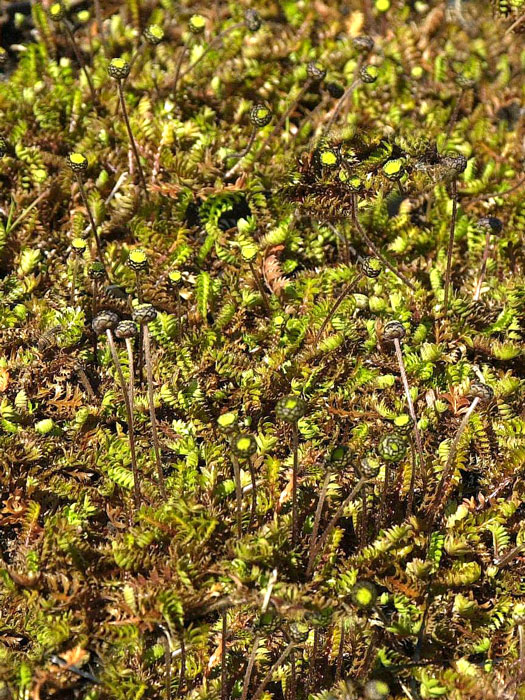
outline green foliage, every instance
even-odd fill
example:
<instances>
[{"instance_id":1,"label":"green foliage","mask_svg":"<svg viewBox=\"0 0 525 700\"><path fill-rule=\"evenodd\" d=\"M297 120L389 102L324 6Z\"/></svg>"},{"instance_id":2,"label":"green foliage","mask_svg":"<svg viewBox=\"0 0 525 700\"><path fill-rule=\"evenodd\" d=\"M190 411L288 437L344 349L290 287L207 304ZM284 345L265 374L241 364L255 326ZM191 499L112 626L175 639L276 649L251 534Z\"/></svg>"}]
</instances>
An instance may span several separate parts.
<instances>
[{"instance_id":1,"label":"green foliage","mask_svg":"<svg viewBox=\"0 0 525 700\"><path fill-rule=\"evenodd\" d=\"M525 434L523 340L524 323L523 82L523 0L477 2L219 2L216 8L170 0L129 1L103 4L103 34L92 4L89 18L77 22L77 2L64 3L66 21L51 22L46 3L31 3L31 15L3 13L20 31L0 67L0 472L0 697L98 700L176 697L215 700L220 697L311 700L418 697L463 700L522 698L523 575ZM137 299L154 305L157 314L148 324L152 362L143 368L145 337L114 335L124 388L105 331L94 338L93 315L108 310L128 322ZM143 192L115 84L106 71L111 56L132 63L121 90L148 188ZM459 200L452 252L452 290L448 312L443 307L453 187ZM258 449L232 453L231 435L217 418L233 413L235 433L253 436ZM391 321L401 322L403 367L384 330ZM66 163L69 152L85 152L88 162L80 183ZM472 386L481 379L495 393L491 402L473 405ZM272 112L273 122L255 130L250 116L255 103ZM286 423L280 399L291 396L301 405L300 416ZM145 251L148 266L137 274L125 263L136 248ZM503 229L487 239L479 219L490 216L501 218ZM192 34L188 18L205 13L205 32ZM153 22L163 29L163 40L149 41L143 31ZM366 276L365 255L380 260L381 274ZM466 156L464 172L451 169L449 154ZM292 543L292 496L296 491L298 534ZM356 596L356 584L374 592L365 606ZM412 415L412 400L419 435L397 418ZM344 448L345 459L335 468L333 448ZM484 256L487 270L478 296L476 290ZM75 253L74 238L85 239L86 249ZM244 679L250 657L254 662L248 688Z\"/></svg>"}]
</instances>

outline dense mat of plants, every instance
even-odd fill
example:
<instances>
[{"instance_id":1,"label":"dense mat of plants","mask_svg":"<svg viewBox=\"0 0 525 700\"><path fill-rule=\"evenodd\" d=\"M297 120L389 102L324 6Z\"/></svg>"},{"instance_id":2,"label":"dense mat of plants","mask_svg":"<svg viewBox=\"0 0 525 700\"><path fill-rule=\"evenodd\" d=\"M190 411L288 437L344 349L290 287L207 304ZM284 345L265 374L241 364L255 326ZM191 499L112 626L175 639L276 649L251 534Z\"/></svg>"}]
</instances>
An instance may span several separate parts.
<instances>
[{"instance_id":1,"label":"dense mat of plants","mask_svg":"<svg viewBox=\"0 0 525 700\"><path fill-rule=\"evenodd\" d=\"M0 99L0 698L122 699L150 698L326 700L400 698L525 698L525 471L524 360L524 1L456 2L391 0L218 2L128 0L124 2L56 3L4 3Z\"/></svg>"}]
</instances>

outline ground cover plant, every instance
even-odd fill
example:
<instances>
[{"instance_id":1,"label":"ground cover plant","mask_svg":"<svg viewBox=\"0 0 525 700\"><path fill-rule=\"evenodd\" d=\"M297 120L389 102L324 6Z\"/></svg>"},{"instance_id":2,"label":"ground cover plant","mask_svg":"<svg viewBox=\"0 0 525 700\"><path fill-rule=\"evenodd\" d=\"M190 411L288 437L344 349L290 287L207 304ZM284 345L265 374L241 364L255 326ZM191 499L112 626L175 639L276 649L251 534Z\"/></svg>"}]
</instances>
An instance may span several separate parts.
<instances>
[{"instance_id":1,"label":"ground cover plant","mask_svg":"<svg viewBox=\"0 0 525 700\"><path fill-rule=\"evenodd\" d=\"M525 451L524 374L525 270L524 129L525 5L524 1L332 0L46 2L1 2L0 117L0 692L1 700L184 698L198 700L525 699Z\"/></svg>"}]
</instances>

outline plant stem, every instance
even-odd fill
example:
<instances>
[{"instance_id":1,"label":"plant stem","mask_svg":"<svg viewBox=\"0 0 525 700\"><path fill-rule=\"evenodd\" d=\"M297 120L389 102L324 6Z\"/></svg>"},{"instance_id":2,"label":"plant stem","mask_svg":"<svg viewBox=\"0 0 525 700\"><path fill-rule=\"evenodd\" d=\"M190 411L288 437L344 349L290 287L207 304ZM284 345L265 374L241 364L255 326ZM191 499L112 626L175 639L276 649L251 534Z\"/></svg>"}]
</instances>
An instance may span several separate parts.
<instances>
[{"instance_id":1,"label":"plant stem","mask_svg":"<svg viewBox=\"0 0 525 700\"><path fill-rule=\"evenodd\" d=\"M175 74L173 82L172 90L174 99L176 102L176 96L177 86L181 71L182 64L185 56L190 46L191 37L183 46L179 53L179 57L176 66Z\"/></svg>"},{"instance_id":2,"label":"plant stem","mask_svg":"<svg viewBox=\"0 0 525 700\"><path fill-rule=\"evenodd\" d=\"M456 101L447 129L446 136L446 141L448 141L451 135L453 129L456 123L464 96L466 90L461 89Z\"/></svg>"},{"instance_id":3,"label":"plant stem","mask_svg":"<svg viewBox=\"0 0 525 700\"><path fill-rule=\"evenodd\" d=\"M225 609L222 614L222 626L221 649L221 700L227 700L227 678L226 674L227 670L226 665L226 650L227 628L227 610Z\"/></svg>"},{"instance_id":4,"label":"plant stem","mask_svg":"<svg viewBox=\"0 0 525 700\"><path fill-rule=\"evenodd\" d=\"M411 516L413 511L414 489L415 480L416 462L414 444L412 440L410 440L410 444L412 456L411 472L409 489L407 503L407 509L406 513L407 517Z\"/></svg>"},{"instance_id":5,"label":"plant stem","mask_svg":"<svg viewBox=\"0 0 525 700\"><path fill-rule=\"evenodd\" d=\"M271 315L271 309L268 297L264 288L264 285L261 278L252 261L250 259L248 263L253 276L260 294L262 298L263 303L268 314Z\"/></svg>"},{"instance_id":6,"label":"plant stem","mask_svg":"<svg viewBox=\"0 0 525 700\"><path fill-rule=\"evenodd\" d=\"M290 656L290 700L296 700L296 667L295 654L292 649Z\"/></svg>"},{"instance_id":7,"label":"plant stem","mask_svg":"<svg viewBox=\"0 0 525 700\"><path fill-rule=\"evenodd\" d=\"M227 159L238 159L238 162L231 168L227 172L224 177L227 179L237 172L240 167L242 160L249 152L254 142L257 130L254 126L251 133L247 144L243 150L237 153L234 153L227 156Z\"/></svg>"},{"instance_id":8,"label":"plant stem","mask_svg":"<svg viewBox=\"0 0 525 700\"><path fill-rule=\"evenodd\" d=\"M10 223L9 219L5 226L6 236L13 232L16 227L24 220L28 213L44 199L50 194L50 190L48 189L43 192L27 207L21 213L14 222Z\"/></svg>"},{"instance_id":9,"label":"plant stem","mask_svg":"<svg viewBox=\"0 0 525 700\"><path fill-rule=\"evenodd\" d=\"M343 657L344 653L345 635L345 630L344 621L341 621L340 640L337 659L336 663L335 682L338 683L341 678Z\"/></svg>"},{"instance_id":10,"label":"plant stem","mask_svg":"<svg viewBox=\"0 0 525 700\"><path fill-rule=\"evenodd\" d=\"M238 539L242 536L242 492L240 471L240 467L238 459L236 455L232 455L232 460L234 471L234 475L236 494L236 512L237 534Z\"/></svg>"},{"instance_id":11,"label":"plant stem","mask_svg":"<svg viewBox=\"0 0 525 700\"><path fill-rule=\"evenodd\" d=\"M421 436L419 431L417 418L411 396L402 353L400 341L398 338L394 338L394 344L396 353L408 406L410 415L413 422L413 428L420 464L421 473L424 486L426 483L426 466L424 458Z\"/></svg>"},{"instance_id":12,"label":"plant stem","mask_svg":"<svg viewBox=\"0 0 525 700\"><path fill-rule=\"evenodd\" d=\"M78 259L75 253L72 262L72 270L71 293L71 305L74 305L75 298L76 292L76 281L78 269Z\"/></svg>"},{"instance_id":13,"label":"plant stem","mask_svg":"<svg viewBox=\"0 0 525 700\"><path fill-rule=\"evenodd\" d=\"M365 477L361 477L348 496L344 500L341 504L332 518L324 532L315 546L313 554L311 558L311 565L307 568L306 576L310 577L316 558L322 550L328 538L334 529L348 504L354 499L361 489L368 481Z\"/></svg>"},{"instance_id":14,"label":"plant stem","mask_svg":"<svg viewBox=\"0 0 525 700\"><path fill-rule=\"evenodd\" d=\"M331 475L331 471L328 471L325 477L319 498L316 510L312 532L310 538L310 543L309 548L310 552L307 566L307 570L311 568L314 549L317 538L322 512Z\"/></svg>"},{"instance_id":15,"label":"plant stem","mask_svg":"<svg viewBox=\"0 0 525 700\"><path fill-rule=\"evenodd\" d=\"M341 304L351 291L360 281L365 275L360 271L353 280L345 287L332 306L323 323L320 329L314 338L313 345L317 346L328 324Z\"/></svg>"},{"instance_id":16,"label":"plant stem","mask_svg":"<svg viewBox=\"0 0 525 700\"><path fill-rule=\"evenodd\" d=\"M315 687L316 675L316 666L319 642L319 631L317 627L314 631L314 635L312 649L311 654L308 661L308 677L306 693L305 693L307 698Z\"/></svg>"},{"instance_id":17,"label":"plant stem","mask_svg":"<svg viewBox=\"0 0 525 700\"><path fill-rule=\"evenodd\" d=\"M101 43L105 56L107 53L103 23L100 0L94 0L95 10L95 15L98 29L100 36Z\"/></svg>"},{"instance_id":18,"label":"plant stem","mask_svg":"<svg viewBox=\"0 0 525 700\"><path fill-rule=\"evenodd\" d=\"M257 507L257 486L256 475L253 461L253 457L248 457L248 463L249 467L252 486L251 503L250 519L249 524L249 529L250 529L256 517Z\"/></svg>"},{"instance_id":19,"label":"plant stem","mask_svg":"<svg viewBox=\"0 0 525 700\"><path fill-rule=\"evenodd\" d=\"M135 273L136 281L136 291L137 297L139 304L142 304L143 302L142 288L140 276L140 271L136 269Z\"/></svg>"},{"instance_id":20,"label":"plant stem","mask_svg":"<svg viewBox=\"0 0 525 700\"><path fill-rule=\"evenodd\" d=\"M106 334L113 360L120 382L126 410L128 426L128 436L130 448L132 468L134 480L134 493L135 507L138 509L141 503L141 497L139 481L139 474L136 457L135 440L133 418L131 407L127 390L126 384L111 330L107 328Z\"/></svg>"},{"instance_id":21,"label":"plant stem","mask_svg":"<svg viewBox=\"0 0 525 700\"><path fill-rule=\"evenodd\" d=\"M133 416L135 401L134 376L134 362L132 341L131 338L126 338L125 341L128 358L129 374L129 391L130 403Z\"/></svg>"},{"instance_id":22,"label":"plant stem","mask_svg":"<svg viewBox=\"0 0 525 700\"><path fill-rule=\"evenodd\" d=\"M451 277L451 271L453 247L455 235L455 226L457 214L457 181L454 177L451 186L452 208L452 212L447 253L447 261L444 296L444 306L445 316L448 312L449 293Z\"/></svg>"},{"instance_id":23,"label":"plant stem","mask_svg":"<svg viewBox=\"0 0 525 700\"><path fill-rule=\"evenodd\" d=\"M86 78L94 105L96 107L98 103L98 99L90 76L82 56L78 48L72 31L68 23L65 19L63 23L70 43L76 58Z\"/></svg>"},{"instance_id":24,"label":"plant stem","mask_svg":"<svg viewBox=\"0 0 525 700\"><path fill-rule=\"evenodd\" d=\"M261 146L259 153L262 153L267 146L273 139L282 127L286 120L292 113L295 109L304 95L310 87L312 83L312 80L307 80L297 95L292 101L288 107L278 120L274 127Z\"/></svg>"},{"instance_id":25,"label":"plant stem","mask_svg":"<svg viewBox=\"0 0 525 700\"><path fill-rule=\"evenodd\" d=\"M296 545L298 537L298 526L297 503L297 487L298 465L298 425L296 421L292 426L293 434L293 443L292 447L293 451L292 485L292 546Z\"/></svg>"},{"instance_id":26,"label":"plant stem","mask_svg":"<svg viewBox=\"0 0 525 700\"><path fill-rule=\"evenodd\" d=\"M288 643L288 644L277 660L270 668L257 689L251 700L258 700L263 693L266 687L271 680L275 671L279 668L289 655L296 646L296 642L292 641Z\"/></svg>"},{"instance_id":27,"label":"plant stem","mask_svg":"<svg viewBox=\"0 0 525 700\"><path fill-rule=\"evenodd\" d=\"M361 225L358 218L358 209L357 194L352 194L352 201L351 214L353 223L358 232L375 256L394 274L410 288L415 291L415 286L400 272L388 261L371 240Z\"/></svg>"},{"instance_id":28,"label":"plant stem","mask_svg":"<svg viewBox=\"0 0 525 700\"><path fill-rule=\"evenodd\" d=\"M388 493L390 482L390 474L391 472L389 462L385 462L385 469L383 487L381 495L381 499L380 503L378 520L380 529L384 524L386 510Z\"/></svg>"},{"instance_id":29,"label":"plant stem","mask_svg":"<svg viewBox=\"0 0 525 700\"><path fill-rule=\"evenodd\" d=\"M252 648L245 673L243 681L243 689L242 691L241 700L247 700L251 677L255 661L260 639L260 635L256 635Z\"/></svg>"},{"instance_id":30,"label":"plant stem","mask_svg":"<svg viewBox=\"0 0 525 700\"><path fill-rule=\"evenodd\" d=\"M362 503L362 510L360 530L360 546L363 547L366 545L368 532L368 512L367 495L367 491L366 486L363 486Z\"/></svg>"},{"instance_id":31,"label":"plant stem","mask_svg":"<svg viewBox=\"0 0 525 700\"><path fill-rule=\"evenodd\" d=\"M131 128L127 112L122 84L122 80L117 80L117 84L120 102L124 120L137 167L142 187L147 200L149 198L146 181L140 160L137 147Z\"/></svg>"},{"instance_id":32,"label":"plant stem","mask_svg":"<svg viewBox=\"0 0 525 700\"><path fill-rule=\"evenodd\" d=\"M467 410L459 427L450 449L446 464L444 469L430 509L434 511L434 518L440 510L440 502L448 479L452 470L460 439L466 427L471 416L480 400L479 397L475 397Z\"/></svg>"},{"instance_id":33,"label":"plant stem","mask_svg":"<svg viewBox=\"0 0 525 700\"><path fill-rule=\"evenodd\" d=\"M101 242L90 206L87 197L81 175L76 172L76 177L82 200L86 209L95 240L98 256L102 265L103 265L106 278L109 283L110 279L104 261Z\"/></svg>"},{"instance_id":34,"label":"plant stem","mask_svg":"<svg viewBox=\"0 0 525 700\"><path fill-rule=\"evenodd\" d=\"M213 38L206 49L202 53L197 60L196 60L184 71L180 75L181 78L185 76L199 64L202 60L216 45L220 43L223 38L233 31L237 29L241 28L245 26L245 22L239 22L227 28Z\"/></svg>"},{"instance_id":35,"label":"plant stem","mask_svg":"<svg viewBox=\"0 0 525 700\"><path fill-rule=\"evenodd\" d=\"M329 119L327 123L322 130L325 135L330 129L333 124L337 118L346 102L354 90L359 84L361 82L358 78L353 80L349 87L345 91L343 95L339 99L335 106Z\"/></svg>"},{"instance_id":36,"label":"plant stem","mask_svg":"<svg viewBox=\"0 0 525 700\"><path fill-rule=\"evenodd\" d=\"M179 631L179 640L181 648L181 664L180 668L178 694L181 697L183 697L183 693L184 687L186 680L186 651L184 635L184 629L182 626Z\"/></svg>"},{"instance_id":37,"label":"plant stem","mask_svg":"<svg viewBox=\"0 0 525 700\"><path fill-rule=\"evenodd\" d=\"M154 401L153 380L153 376L150 341L149 327L145 324L143 328L144 348L147 379L148 400L154 450L158 483L162 497L166 498L166 492L163 473L158 435Z\"/></svg>"},{"instance_id":38,"label":"plant stem","mask_svg":"<svg viewBox=\"0 0 525 700\"><path fill-rule=\"evenodd\" d=\"M479 277L478 279L473 297L474 302L480 300L482 285L485 277L488 258L489 258L490 248L490 240L491 232L487 230L485 241L485 245L484 250Z\"/></svg>"},{"instance_id":39,"label":"plant stem","mask_svg":"<svg viewBox=\"0 0 525 700\"><path fill-rule=\"evenodd\" d=\"M520 683L525 677L525 625L518 625L518 632L520 648Z\"/></svg>"},{"instance_id":40,"label":"plant stem","mask_svg":"<svg viewBox=\"0 0 525 700\"><path fill-rule=\"evenodd\" d=\"M92 281L92 316L91 321L95 318L97 311L98 282L95 278ZM94 366L97 367L97 357L98 337L96 333L93 333L93 354Z\"/></svg>"}]
</instances>

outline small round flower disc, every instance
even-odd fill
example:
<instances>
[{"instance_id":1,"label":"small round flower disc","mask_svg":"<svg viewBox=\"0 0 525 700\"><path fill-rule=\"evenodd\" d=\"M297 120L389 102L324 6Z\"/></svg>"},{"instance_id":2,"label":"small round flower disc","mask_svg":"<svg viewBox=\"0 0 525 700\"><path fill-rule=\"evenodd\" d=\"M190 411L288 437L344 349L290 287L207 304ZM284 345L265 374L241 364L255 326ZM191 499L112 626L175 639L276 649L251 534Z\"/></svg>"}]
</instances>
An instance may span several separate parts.
<instances>
[{"instance_id":1,"label":"small round flower disc","mask_svg":"<svg viewBox=\"0 0 525 700\"><path fill-rule=\"evenodd\" d=\"M91 13L87 10L82 10L78 12L76 16L78 21L83 24L87 23L91 18Z\"/></svg>"},{"instance_id":2,"label":"small round flower disc","mask_svg":"<svg viewBox=\"0 0 525 700\"><path fill-rule=\"evenodd\" d=\"M65 12L62 3L57 2L52 4L49 9L49 15L52 20L61 20L64 16Z\"/></svg>"},{"instance_id":3,"label":"small round flower disc","mask_svg":"<svg viewBox=\"0 0 525 700\"><path fill-rule=\"evenodd\" d=\"M401 178L404 173L404 160L400 158L396 159L392 159L388 161L384 164L382 169L384 174L387 178L395 180Z\"/></svg>"},{"instance_id":4,"label":"small round flower disc","mask_svg":"<svg viewBox=\"0 0 525 700\"><path fill-rule=\"evenodd\" d=\"M152 44L158 44L163 40L164 36L164 30L160 25L156 24L150 24L146 29L144 33L147 40Z\"/></svg>"},{"instance_id":5,"label":"small round flower disc","mask_svg":"<svg viewBox=\"0 0 525 700\"><path fill-rule=\"evenodd\" d=\"M217 422L219 426L222 430L228 430L236 425L237 421L235 414L231 412L226 413L222 414L218 417Z\"/></svg>"},{"instance_id":6,"label":"small round flower disc","mask_svg":"<svg viewBox=\"0 0 525 700\"><path fill-rule=\"evenodd\" d=\"M252 109L250 113L250 119L253 125L262 128L270 123L272 117L272 113L270 109L263 105L257 104Z\"/></svg>"},{"instance_id":7,"label":"small round flower disc","mask_svg":"<svg viewBox=\"0 0 525 700\"><path fill-rule=\"evenodd\" d=\"M111 77L121 80L125 78L129 75L130 69L130 65L127 61L122 58L113 58L110 62L108 66L108 72Z\"/></svg>"},{"instance_id":8,"label":"small round flower disc","mask_svg":"<svg viewBox=\"0 0 525 700\"><path fill-rule=\"evenodd\" d=\"M147 256L143 251L139 249L135 249L130 252L127 263L130 268L137 271L146 269L148 264Z\"/></svg>"},{"instance_id":9,"label":"small round flower disc","mask_svg":"<svg viewBox=\"0 0 525 700\"><path fill-rule=\"evenodd\" d=\"M378 452L385 461L392 462L397 462L403 459L407 450L407 444L405 439L401 435L393 434L384 436L378 447Z\"/></svg>"},{"instance_id":10,"label":"small round flower disc","mask_svg":"<svg viewBox=\"0 0 525 700\"><path fill-rule=\"evenodd\" d=\"M78 152L73 152L69 154L68 159L70 167L76 172L80 172L86 170L88 165L87 158L82 154Z\"/></svg>"},{"instance_id":11,"label":"small round flower disc","mask_svg":"<svg viewBox=\"0 0 525 700\"><path fill-rule=\"evenodd\" d=\"M394 426L399 433L403 435L410 434L413 428L413 422L411 417L407 414L401 414L394 419Z\"/></svg>"},{"instance_id":12,"label":"small round flower disc","mask_svg":"<svg viewBox=\"0 0 525 700\"><path fill-rule=\"evenodd\" d=\"M174 270L169 272L168 277L169 282L173 284L178 284L182 279L182 273L178 270Z\"/></svg>"},{"instance_id":13,"label":"small round flower disc","mask_svg":"<svg viewBox=\"0 0 525 700\"><path fill-rule=\"evenodd\" d=\"M361 608L367 608L371 607L375 604L377 597L377 591L374 585L367 581L358 581L353 587L351 595L353 602Z\"/></svg>"},{"instance_id":14,"label":"small round flower disc","mask_svg":"<svg viewBox=\"0 0 525 700\"><path fill-rule=\"evenodd\" d=\"M84 251L87 247L87 243L85 239L78 237L77 237L73 239L72 243L72 247L76 252L80 252Z\"/></svg>"},{"instance_id":15,"label":"small round flower disc","mask_svg":"<svg viewBox=\"0 0 525 700\"><path fill-rule=\"evenodd\" d=\"M192 32L196 34L201 33L204 31L206 24L206 19L201 15L196 14L191 17L189 21L189 27Z\"/></svg>"},{"instance_id":16,"label":"small round flower disc","mask_svg":"<svg viewBox=\"0 0 525 700\"><path fill-rule=\"evenodd\" d=\"M319 161L322 166L327 168L331 168L336 167L338 163L338 159L337 155L332 149L326 149L319 152Z\"/></svg>"},{"instance_id":17,"label":"small round flower disc","mask_svg":"<svg viewBox=\"0 0 525 700\"><path fill-rule=\"evenodd\" d=\"M306 404L300 397L292 396L288 396L278 400L276 407L276 414L279 419L292 423L297 421L302 417L303 417L306 411Z\"/></svg>"}]
</instances>

